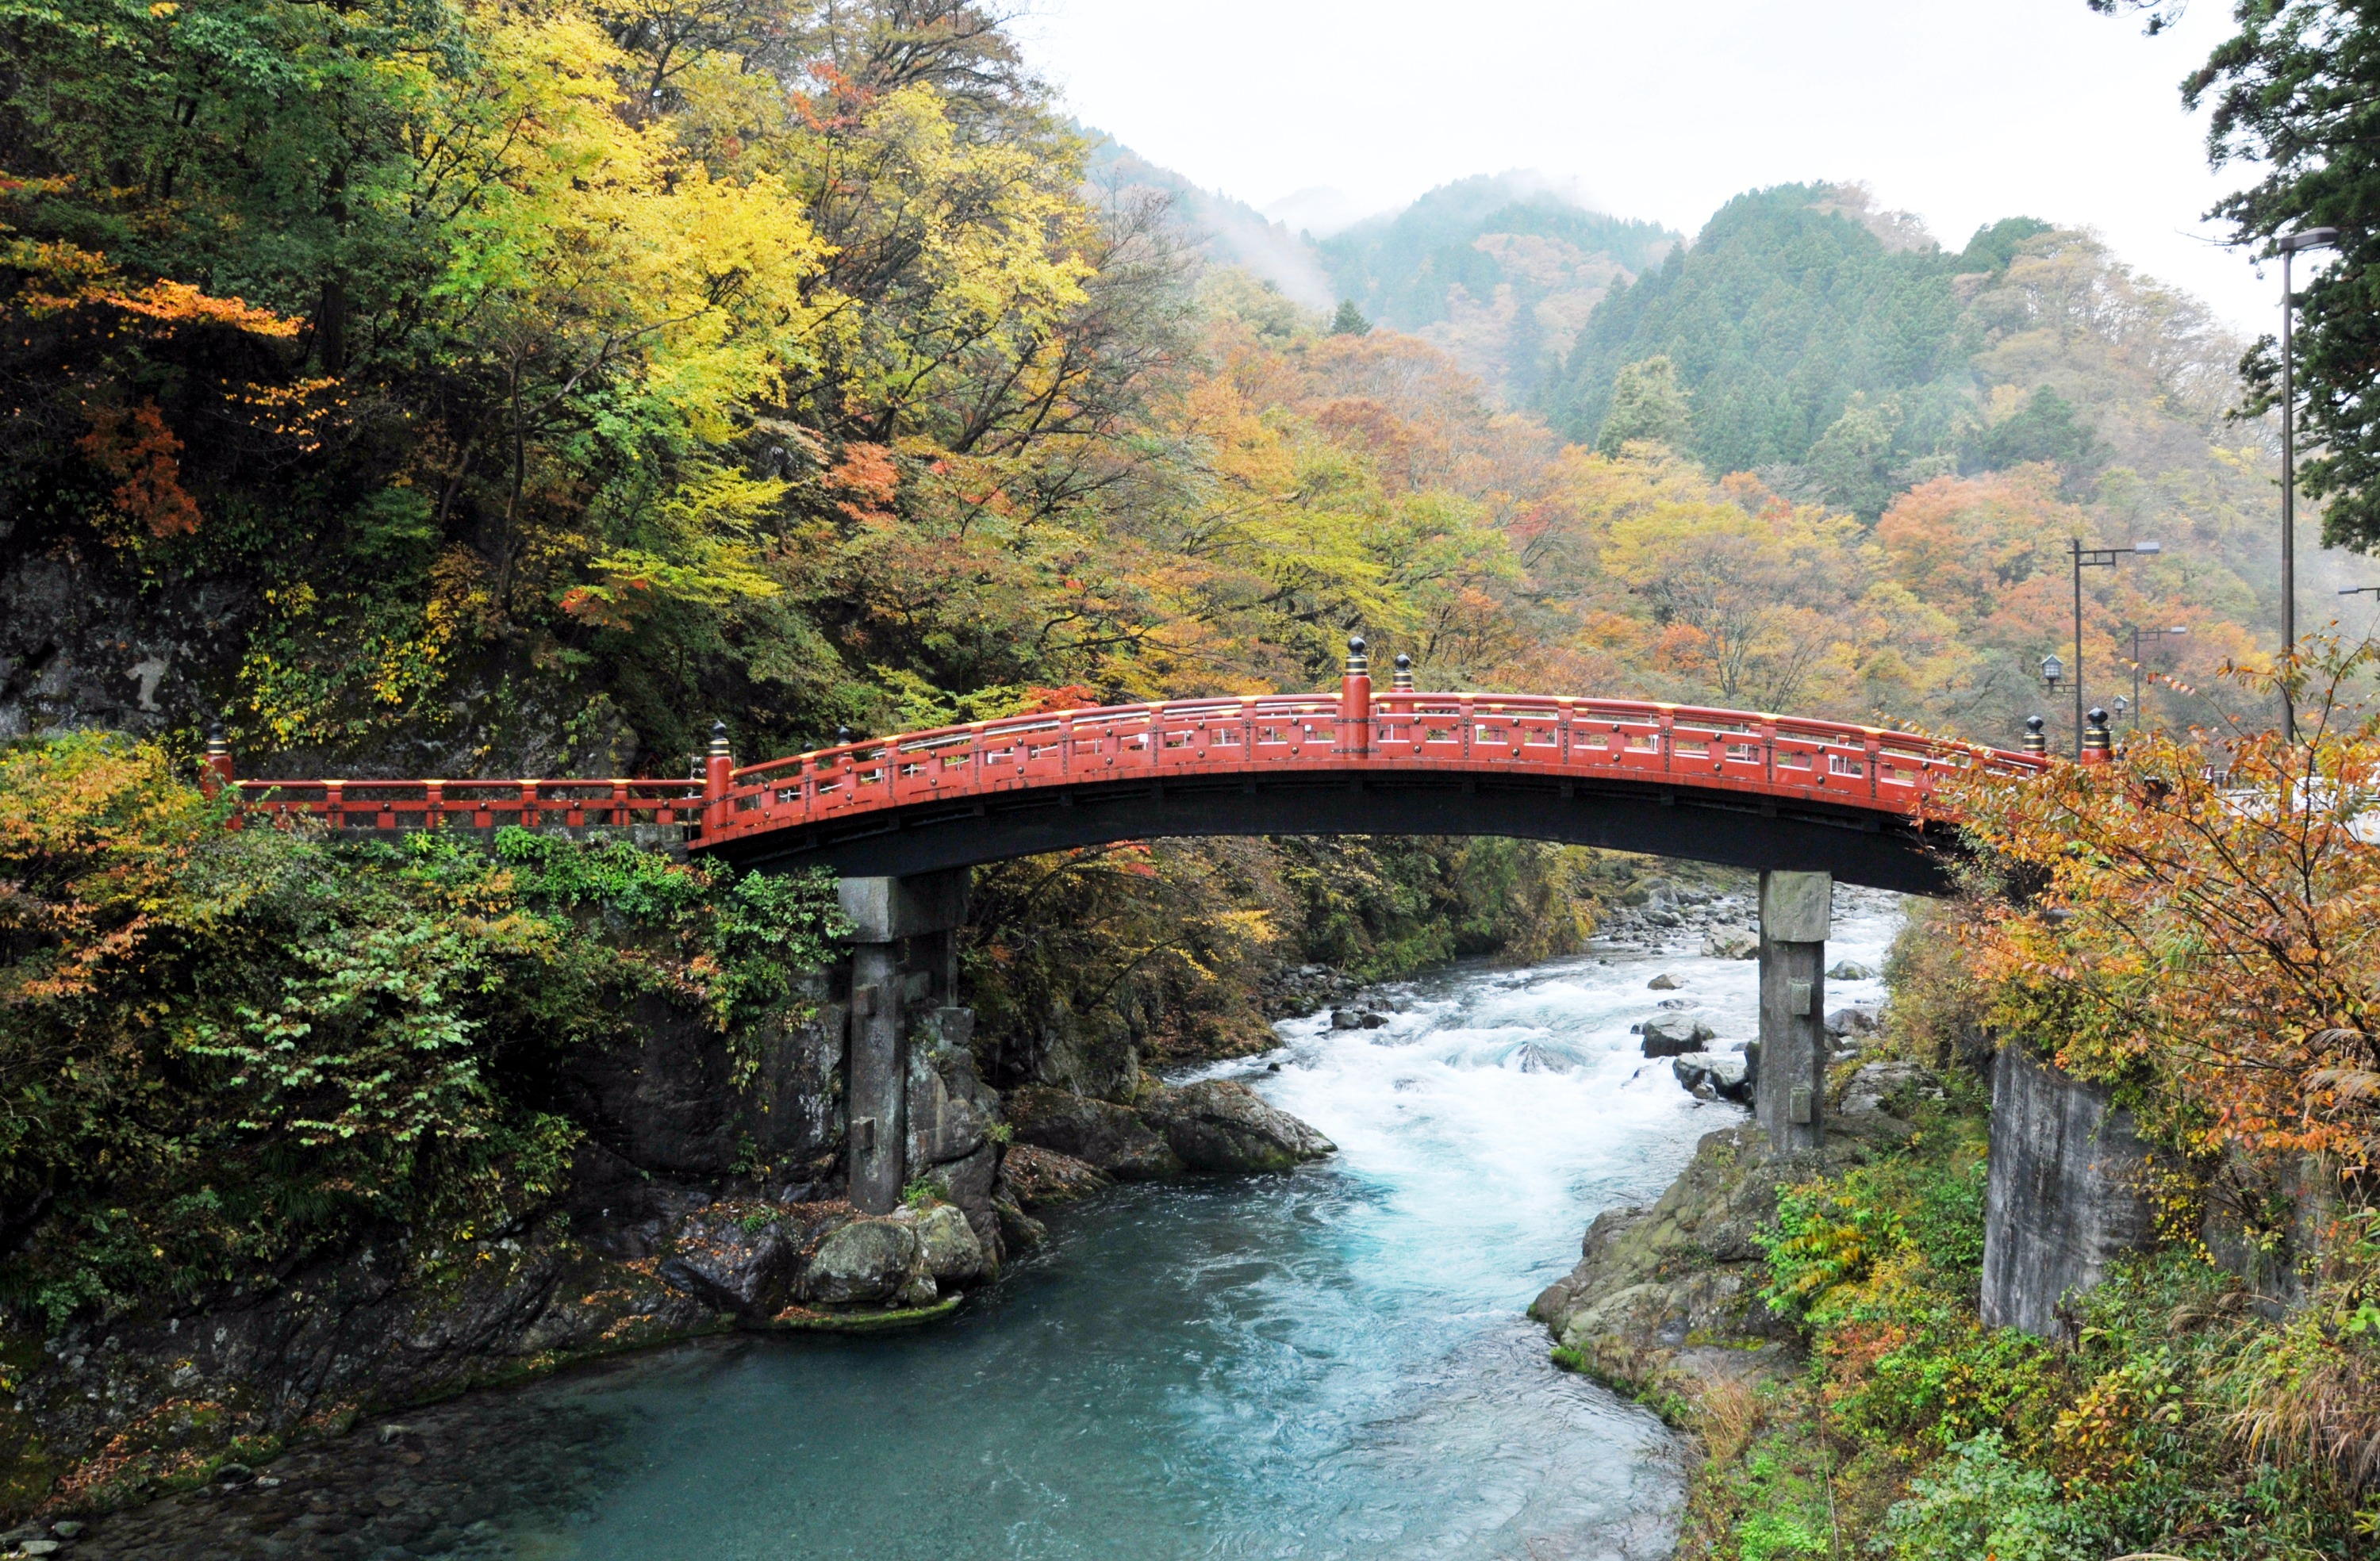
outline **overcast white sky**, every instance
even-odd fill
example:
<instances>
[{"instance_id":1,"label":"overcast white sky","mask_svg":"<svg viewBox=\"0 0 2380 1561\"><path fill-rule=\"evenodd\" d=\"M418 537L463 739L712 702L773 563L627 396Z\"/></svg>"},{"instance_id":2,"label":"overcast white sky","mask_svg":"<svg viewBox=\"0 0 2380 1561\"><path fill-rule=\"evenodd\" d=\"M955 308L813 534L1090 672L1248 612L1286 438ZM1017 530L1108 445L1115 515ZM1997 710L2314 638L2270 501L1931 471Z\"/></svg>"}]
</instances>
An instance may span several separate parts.
<instances>
[{"instance_id":1,"label":"overcast white sky","mask_svg":"<svg viewBox=\"0 0 2380 1561\"><path fill-rule=\"evenodd\" d=\"M2226 31L2228 0L2198 0L2177 30L2145 39L2136 18L2095 17L2081 0L1737 0L1671 6L1597 0L1473 0L1458 5L1382 0L1033 0L1018 29L1031 56L1082 119L1196 181L1260 206L1308 187L1337 187L1373 207L1393 206L1455 177L1526 166L1577 179L1594 206L1691 233L1732 193L1797 180L1866 180L1886 205L1913 210L1953 248L1981 223L2017 213L2095 228L2135 267L2196 292L2239 327L2262 333L2277 309L2277 278L2216 244L2198 215L2247 173L2206 171L2201 117L2182 115L2176 85Z\"/></svg>"}]
</instances>

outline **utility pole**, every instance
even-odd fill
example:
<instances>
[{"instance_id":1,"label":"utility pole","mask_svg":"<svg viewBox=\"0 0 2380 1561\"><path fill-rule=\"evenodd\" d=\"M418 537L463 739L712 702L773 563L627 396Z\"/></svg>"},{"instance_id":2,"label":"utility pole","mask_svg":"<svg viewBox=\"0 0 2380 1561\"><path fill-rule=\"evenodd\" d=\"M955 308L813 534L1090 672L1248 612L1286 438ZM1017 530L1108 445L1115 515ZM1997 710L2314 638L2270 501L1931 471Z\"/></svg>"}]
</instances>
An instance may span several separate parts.
<instances>
[{"instance_id":1,"label":"utility pole","mask_svg":"<svg viewBox=\"0 0 2380 1561\"><path fill-rule=\"evenodd\" d=\"M2072 573L2073 624L2073 661L2071 682L2075 708L2075 756L2078 762L2083 760L2085 719L2082 665L2082 570L2090 567L2114 568L2120 555L2155 556L2161 552L2161 543L2150 539L2121 547L2085 547L2079 537L2069 539Z\"/></svg>"},{"instance_id":2,"label":"utility pole","mask_svg":"<svg viewBox=\"0 0 2380 1561\"><path fill-rule=\"evenodd\" d=\"M2281 633L2284 677L2296 650L2294 582L2294 442L2293 324L2296 301L2292 288L2291 261L2299 251L2335 247L2339 234L2334 227L2313 227L2283 236L2277 241L2283 270L2282 318L2280 337L2283 481L2281 513ZM2294 699L2285 682L2282 688L2284 740L2295 742Z\"/></svg>"},{"instance_id":3,"label":"utility pole","mask_svg":"<svg viewBox=\"0 0 2380 1561\"><path fill-rule=\"evenodd\" d=\"M2133 686L2131 699L2131 714L2133 730L2138 731L2140 708L2143 702L2143 683L2142 653L2144 641L2162 637L2186 635L2189 631L2186 625L2177 625L2172 627L2145 629L2138 627L2131 628Z\"/></svg>"}]
</instances>

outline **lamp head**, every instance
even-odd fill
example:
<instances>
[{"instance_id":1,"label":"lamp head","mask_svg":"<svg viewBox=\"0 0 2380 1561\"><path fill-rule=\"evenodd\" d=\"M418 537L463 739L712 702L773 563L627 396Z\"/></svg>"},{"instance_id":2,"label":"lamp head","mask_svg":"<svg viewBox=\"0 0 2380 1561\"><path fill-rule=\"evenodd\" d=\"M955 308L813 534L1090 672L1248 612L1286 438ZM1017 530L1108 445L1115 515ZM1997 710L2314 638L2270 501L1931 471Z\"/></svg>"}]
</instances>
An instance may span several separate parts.
<instances>
[{"instance_id":1,"label":"lamp head","mask_svg":"<svg viewBox=\"0 0 2380 1561\"><path fill-rule=\"evenodd\" d=\"M2154 556L2162 552L2161 543L2155 540L2135 541L2131 550L2136 555L2146 556Z\"/></svg>"},{"instance_id":2,"label":"lamp head","mask_svg":"<svg viewBox=\"0 0 2380 1561\"><path fill-rule=\"evenodd\" d=\"M2040 663L2041 675L2045 684L2054 687L2061 681L2065 670L2061 659L2053 653L2045 657Z\"/></svg>"},{"instance_id":3,"label":"lamp head","mask_svg":"<svg viewBox=\"0 0 2380 1561\"><path fill-rule=\"evenodd\" d=\"M2333 227L2313 227L2280 236L2277 246L2281 253L2292 254L2310 249L2336 248L2338 237L2338 230Z\"/></svg>"}]
</instances>

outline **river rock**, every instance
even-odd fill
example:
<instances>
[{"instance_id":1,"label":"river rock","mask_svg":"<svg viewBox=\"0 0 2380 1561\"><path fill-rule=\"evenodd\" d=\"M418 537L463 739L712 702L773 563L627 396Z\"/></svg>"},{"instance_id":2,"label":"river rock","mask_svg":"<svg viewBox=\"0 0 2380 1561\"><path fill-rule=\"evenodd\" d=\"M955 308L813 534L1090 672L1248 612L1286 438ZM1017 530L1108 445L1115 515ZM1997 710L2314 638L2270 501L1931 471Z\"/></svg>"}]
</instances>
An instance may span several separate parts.
<instances>
[{"instance_id":1,"label":"river rock","mask_svg":"<svg viewBox=\"0 0 2380 1561\"><path fill-rule=\"evenodd\" d=\"M1113 1180L1090 1164L1062 1153L1022 1142L1011 1144L1002 1163L1002 1177L1011 1198L1022 1207L1030 1208L1068 1202L1112 1186Z\"/></svg>"},{"instance_id":2,"label":"river rock","mask_svg":"<svg viewBox=\"0 0 2380 1561\"><path fill-rule=\"evenodd\" d=\"M984 1271L986 1255L981 1242L962 1210L949 1204L931 1208L919 1217L917 1227L917 1240L922 1265L939 1286L944 1287L976 1279Z\"/></svg>"},{"instance_id":3,"label":"river rock","mask_svg":"<svg viewBox=\"0 0 2380 1561\"><path fill-rule=\"evenodd\" d=\"M1025 1251L1038 1247L1048 1240L1047 1227L1025 1211L1014 1198L1002 1194L994 1197L992 1207L1002 1246L1009 1251Z\"/></svg>"},{"instance_id":4,"label":"river rock","mask_svg":"<svg viewBox=\"0 0 2380 1561\"><path fill-rule=\"evenodd\" d=\"M1877 1030L1877 1017L1873 1010L1857 1006L1845 1006L1826 1015L1824 1024L1827 1034L1834 1037L1868 1035Z\"/></svg>"},{"instance_id":5,"label":"river rock","mask_svg":"<svg viewBox=\"0 0 2380 1561\"><path fill-rule=\"evenodd\" d=\"M1740 926L1716 926L1706 934L1702 949L1704 957L1730 960L1746 960L1757 957L1759 943L1757 933Z\"/></svg>"},{"instance_id":6,"label":"river rock","mask_svg":"<svg viewBox=\"0 0 2380 1561\"><path fill-rule=\"evenodd\" d=\"M659 1274L666 1283L718 1310L747 1317L764 1317L782 1307L792 1284L799 1253L774 1211L765 1204L748 1211L735 1204L722 1204L699 1212L679 1225L674 1252L660 1265Z\"/></svg>"},{"instance_id":7,"label":"river rock","mask_svg":"<svg viewBox=\"0 0 2380 1561\"><path fill-rule=\"evenodd\" d=\"M1702 1099L1721 1099L1748 1104L1753 1089L1748 1067L1742 1055L1695 1051L1672 1058L1672 1071L1681 1085Z\"/></svg>"},{"instance_id":8,"label":"river rock","mask_svg":"<svg viewBox=\"0 0 2380 1561\"><path fill-rule=\"evenodd\" d=\"M1940 1100L1944 1092L1937 1077L1922 1064L1907 1060L1884 1060L1859 1066L1846 1084L1840 1110L1843 1118L1877 1117L1895 1121L1909 1106L1921 1099Z\"/></svg>"},{"instance_id":9,"label":"river rock","mask_svg":"<svg viewBox=\"0 0 2380 1561\"><path fill-rule=\"evenodd\" d=\"M1678 989L1681 985L1671 974L1662 973L1654 976L1647 984L1649 989L1666 991Z\"/></svg>"},{"instance_id":10,"label":"river rock","mask_svg":"<svg viewBox=\"0 0 2380 1561\"><path fill-rule=\"evenodd\" d=\"M1390 1021L1387 1015L1376 1011L1365 1010L1360 1017L1360 1027L1366 1030L1385 1028Z\"/></svg>"},{"instance_id":11,"label":"river rock","mask_svg":"<svg viewBox=\"0 0 2380 1561\"><path fill-rule=\"evenodd\" d=\"M1705 1043L1714 1038L1716 1033L1706 1024L1687 1014L1665 1012L1646 1022L1643 1029L1642 1052L1648 1058L1676 1057L1700 1050Z\"/></svg>"},{"instance_id":12,"label":"river rock","mask_svg":"<svg viewBox=\"0 0 2380 1561\"><path fill-rule=\"evenodd\" d=\"M801 1280L807 1298L830 1305L884 1301L894 1297L916 1266L918 1237L910 1225L891 1218L856 1220L833 1231L820 1245Z\"/></svg>"},{"instance_id":13,"label":"river rock","mask_svg":"<svg viewBox=\"0 0 2380 1561\"><path fill-rule=\"evenodd\" d=\"M1230 1173L1287 1169L1301 1162L1335 1153L1335 1145L1306 1123L1265 1103L1245 1083L1215 1080L1160 1090L1143 1103L1143 1113L1184 1167L1200 1173Z\"/></svg>"},{"instance_id":14,"label":"river rock","mask_svg":"<svg viewBox=\"0 0 2380 1561\"><path fill-rule=\"evenodd\" d=\"M1825 972L1827 979L1841 981L1861 981L1874 978L1876 973L1872 967L1844 959Z\"/></svg>"},{"instance_id":15,"label":"river rock","mask_svg":"<svg viewBox=\"0 0 2380 1561\"><path fill-rule=\"evenodd\" d=\"M1025 1086L1008 1093L1004 1104L1016 1141L1068 1155L1119 1180L1155 1180L1182 1173L1185 1166L1169 1142L1131 1108L1044 1086Z\"/></svg>"}]
</instances>

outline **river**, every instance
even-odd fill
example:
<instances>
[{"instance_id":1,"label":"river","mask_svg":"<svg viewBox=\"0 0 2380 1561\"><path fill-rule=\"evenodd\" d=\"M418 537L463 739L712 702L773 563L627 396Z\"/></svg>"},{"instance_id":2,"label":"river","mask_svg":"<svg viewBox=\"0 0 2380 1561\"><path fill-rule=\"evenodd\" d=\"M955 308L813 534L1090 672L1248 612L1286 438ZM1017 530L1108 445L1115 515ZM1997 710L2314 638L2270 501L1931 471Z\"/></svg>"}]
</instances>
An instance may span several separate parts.
<instances>
[{"instance_id":1,"label":"river","mask_svg":"<svg viewBox=\"0 0 2380 1561\"><path fill-rule=\"evenodd\" d=\"M939 1326L889 1337L756 1337L674 1349L434 1410L447 1451L431 1460L449 1522L389 1556L450 1555L560 1561L960 1561L996 1557L1135 1561L1221 1557L1457 1561L1663 1556L1669 1551L1682 1482L1678 1445L1649 1413L1553 1366L1526 1302L1574 1261L1579 1232L1600 1208L1657 1197L1705 1133L1742 1112L1690 1098L1629 1032L1666 997L1687 1000L1730 1041L1755 1031L1755 963L1607 949L1518 972L1460 968L1366 995L1386 1028L1332 1031L1320 1017L1283 1023L1277 1053L1206 1071L1251 1078L1270 1100L1322 1128L1341 1153L1287 1176L1124 1188L1055 1216L1051 1241ZM1879 965L1896 917L1880 898L1839 917L1829 956ZM1831 986L1829 1002L1878 996L1861 983ZM1646 989L1664 970L1682 983L1676 994Z\"/></svg>"}]
</instances>

